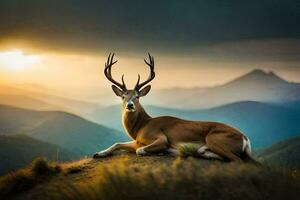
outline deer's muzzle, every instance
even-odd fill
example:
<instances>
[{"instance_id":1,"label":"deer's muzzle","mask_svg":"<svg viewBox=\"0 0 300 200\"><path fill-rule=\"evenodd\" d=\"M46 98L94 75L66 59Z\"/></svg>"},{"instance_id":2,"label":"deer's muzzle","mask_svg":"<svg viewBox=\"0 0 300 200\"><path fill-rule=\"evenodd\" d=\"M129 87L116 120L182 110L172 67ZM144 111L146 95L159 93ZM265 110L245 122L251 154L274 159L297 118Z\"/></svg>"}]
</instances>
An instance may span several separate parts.
<instances>
[{"instance_id":1,"label":"deer's muzzle","mask_svg":"<svg viewBox=\"0 0 300 200\"><path fill-rule=\"evenodd\" d=\"M126 107L126 111L129 112L134 112L135 110L135 106L133 102L132 101L128 101L130 102L127 102Z\"/></svg>"}]
</instances>

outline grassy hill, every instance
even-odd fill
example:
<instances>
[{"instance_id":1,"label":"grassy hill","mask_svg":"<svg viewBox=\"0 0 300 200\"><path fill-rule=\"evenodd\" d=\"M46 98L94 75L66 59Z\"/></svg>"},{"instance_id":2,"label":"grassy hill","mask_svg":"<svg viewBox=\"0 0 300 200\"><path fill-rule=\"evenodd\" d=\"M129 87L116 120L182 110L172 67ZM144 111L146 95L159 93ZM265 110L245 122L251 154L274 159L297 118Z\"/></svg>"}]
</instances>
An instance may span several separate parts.
<instances>
[{"instance_id":1,"label":"grassy hill","mask_svg":"<svg viewBox=\"0 0 300 200\"><path fill-rule=\"evenodd\" d=\"M268 167L258 167L247 164L235 163L225 163L200 159L190 158L177 158L165 156L153 156L139 157L133 154L126 155L116 155L111 157L98 160L86 159L75 162L62 164L58 167L41 160L35 162L27 168L0 178L0 196L6 198L27 200L50 199L55 200L62 199L66 200L71 199L90 200L107 199L121 199L125 200L130 199L192 199L190 200L198 199L209 200L222 199L226 200L239 199L255 200L260 199L298 199L300 192L300 174L293 171L281 171Z\"/></svg>"},{"instance_id":2,"label":"grassy hill","mask_svg":"<svg viewBox=\"0 0 300 200\"><path fill-rule=\"evenodd\" d=\"M172 109L153 106L145 106L146 111L153 116L171 115L192 120L217 121L227 123L238 128L247 135L249 136L254 147L264 147L285 139L289 138L298 134L300 130L300 110L285 107L271 104L251 101L245 101L243 102L238 102L217 107L210 109L194 110ZM121 111L121 105L111 106L97 111L93 114L94 120L100 121L109 126L122 130Z\"/></svg>"},{"instance_id":3,"label":"grassy hill","mask_svg":"<svg viewBox=\"0 0 300 200\"><path fill-rule=\"evenodd\" d=\"M4 105L0 105L0 131L2 134L9 135L24 134L37 139L57 145L70 151L83 156L92 154L94 152L109 146L114 142L127 140L127 136L119 131L88 121L78 116L69 113L56 111L37 111L13 107Z\"/></svg>"},{"instance_id":4,"label":"grassy hill","mask_svg":"<svg viewBox=\"0 0 300 200\"><path fill-rule=\"evenodd\" d=\"M256 157L260 160L269 165L284 166L284 167L295 168L300 168L300 137L294 137L296 138L291 138L287 140L274 144L269 147L261 149L256 152Z\"/></svg>"},{"instance_id":5,"label":"grassy hill","mask_svg":"<svg viewBox=\"0 0 300 200\"><path fill-rule=\"evenodd\" d=\"M24 135L6 136L0 134L0 158L1 162L0 169L0 174L3 174L11 170L19 168L29 164L31 161L37 157L45 157L50 160L57 161L69 161L77 158L78 160L79 155L74 154L56 145L51 144L37 140Z\"/></svg>"}]
</instances>

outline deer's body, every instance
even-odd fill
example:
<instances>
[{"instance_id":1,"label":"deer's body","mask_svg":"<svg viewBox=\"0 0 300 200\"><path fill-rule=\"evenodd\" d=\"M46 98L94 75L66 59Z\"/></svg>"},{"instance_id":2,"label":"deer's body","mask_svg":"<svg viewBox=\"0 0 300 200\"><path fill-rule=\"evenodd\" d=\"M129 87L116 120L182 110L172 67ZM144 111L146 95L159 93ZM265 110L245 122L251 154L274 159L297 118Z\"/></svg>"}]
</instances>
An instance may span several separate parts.
<instances>
[{"instance_id":1,"label":"deer's body","mask_svg":"<svg viewBox=\"0 0 300 200\"><path fill-rule=\"evenodd\" d=\"M124 128L133 141L124 143L117 143L105 150L96 153L93 157L104 157L109 155L114 151L118 149L126 149L131 151L135 151L138 155L149 155L153 153L168 152L174 154L179 154L181 146L189 146L195 149L196 153L204 158L226 160L233 161L252 160L251 155L251 148L249 139L236 129L225 124L216 122L194 121L185 120L169 116L165 116L153 118L147 114L147 113L139 102L139 97L145 96L150 90L150 84L142 89L141 88L153 79L155 75L154 70L154 59L149 55L150 59L150 63L146 62L151 68L151 73L147 81L139 85L139 78L136 87L132 90L127 90L122 76L122 85L111 78L111 66L117 61L113 62L113 56L108 58L108 62L106 63L105 74L107 78L119 87L118 89L114 84L112 87L117 96L121 96L123 101L122 112L122 119Z\"/></svg>"},{"instance_id":2,"label":"deer's body","mask_svg":"<svg viewBox=\"0 0 300 200\"><path fill-rule=\"evenodd\" d=\"M129 112L123 111L123 125L127 133L135 142L135 148L138 149L152 144L159 139L161 139L161 143L157 146L153 147L150 151L154 153L157 152L173 150L172 152L179 151L182 146L190 146L194 148L199 149L206 146L208 150L225 159L234 160L239 160L239 157L244 157L245 143L248 139L239 131L234 128L222 123L215 122L195 121L191 121L169 116L164 116L153 118L147 114L140 104L138 104L139 112ZM227 156L228 152L224 152L223 148L228 149L231 155ZM150 153L148 147L148 151L144 154ZM217 155L212 158L219 158ZM226 147L222 147L226 144Z\"/></svg>"}]
</instances>

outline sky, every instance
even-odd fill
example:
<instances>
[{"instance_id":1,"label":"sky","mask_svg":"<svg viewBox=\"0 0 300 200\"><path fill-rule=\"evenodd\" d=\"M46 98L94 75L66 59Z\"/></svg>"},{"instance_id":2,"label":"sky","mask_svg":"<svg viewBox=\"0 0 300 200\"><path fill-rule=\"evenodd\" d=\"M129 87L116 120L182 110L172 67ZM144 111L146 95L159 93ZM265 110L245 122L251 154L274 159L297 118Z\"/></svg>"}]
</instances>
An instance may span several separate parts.
<instances>
[{"instance_id":1,"label":"sky","mask_svg":"<svg viewBox=\"0 0 300 200\"><path fill-rule=\"evenodd\" d=\"M62 91L79 94L83 91L91 91L109 88L110 83L104 78L103 71L104 63L109 52L115 52L119 61L113 70L113 75L118 79L124 73L129 86L133 86L139 72L144 79L147 75L147 68L143 61L149 51L155 58L157 76L152 85L158 88L181 87L201 87L222 84L255 68L274 71L281 76L291 81L300 82L300 7L300 2L296 0L229 0L225 1L211 0L186 1L176 0L171 1L113 0L25 0L0 0L0 82L39 84Z\"/></svg>"}]
</instances>

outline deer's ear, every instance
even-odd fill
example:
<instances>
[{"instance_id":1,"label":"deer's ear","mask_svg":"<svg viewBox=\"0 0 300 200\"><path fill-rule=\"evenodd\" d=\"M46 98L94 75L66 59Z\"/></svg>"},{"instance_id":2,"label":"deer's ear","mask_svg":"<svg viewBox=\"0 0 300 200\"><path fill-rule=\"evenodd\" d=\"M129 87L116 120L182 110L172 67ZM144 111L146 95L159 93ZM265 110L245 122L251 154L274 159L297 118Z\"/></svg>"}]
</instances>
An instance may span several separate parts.
<instances>
[{"instance_id":1,"label":"deer's ear","mask_svg":"<svg viewBox=\"0 0 300 200\"><path fill-rule=\"evenodd\" d=\"M114 85L112 85L112 89L117 96L122 96L123 95L123 91L118 88Z\"/></svg>"},{"instance_id":2,"label":"deer's ear","mask_svg":"<svg viewBox=\"0 0 300 200\"><path fill-rule=\"evenodd\" d=\"M139 96L142 97L146 95L147 95L151 88L151 85L149 85L144 88L139 92Z\"/></svg>"}]
</instances>

